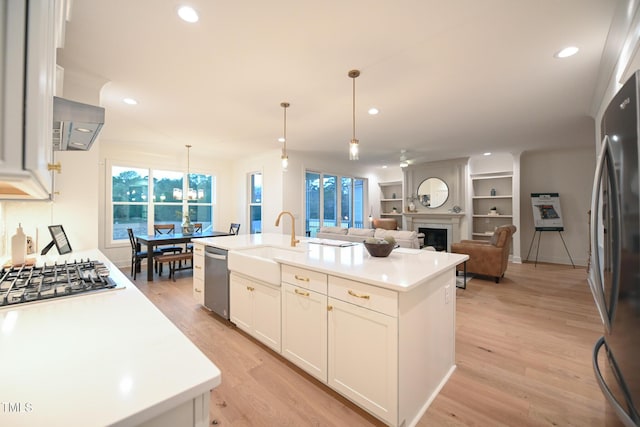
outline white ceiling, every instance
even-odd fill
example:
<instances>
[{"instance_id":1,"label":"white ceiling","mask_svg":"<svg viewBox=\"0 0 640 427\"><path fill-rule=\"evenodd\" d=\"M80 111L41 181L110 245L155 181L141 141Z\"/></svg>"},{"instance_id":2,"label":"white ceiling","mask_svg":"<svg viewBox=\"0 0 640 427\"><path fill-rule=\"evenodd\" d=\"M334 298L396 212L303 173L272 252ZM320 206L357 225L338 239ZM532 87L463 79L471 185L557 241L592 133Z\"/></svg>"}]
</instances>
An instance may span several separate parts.
<instances>
[{"instance_id":1,"label":"white ceiling","mask_svg":"<svg viewBox=\"0 0 640 427\"><path fill-rule=\"evenodd\" d=\"M64 48L59 53L59 62L68 70L109 81L102 93L101 104L108 110L100 144L143 144L151 149L193 146L192 155L204 150L221 158L231 158L281 147L277 139L283 133L282 101L288 101L287 120L288 149L295 151L347 157L352 130L352 80L346 75L351 68L362 70L356 82L356 135L360 142L360 163L374 165L398 163L402 148L412 160L453 158L490 151L513 151L594 144L594 128L591 110L601 56L617 1L609 0L329 0L311 2L299 0L243 1L193 0L74 0ZM201 14L197 24L182 22L175 13L182 3L190 4ZM581 48L577 56L560 60L552 55L569 44ZM120 100L125 97L137 98L139 105L130 107ZM381 109L377 117L366 114L371 105Z\"/></svg>"}]
</instances>

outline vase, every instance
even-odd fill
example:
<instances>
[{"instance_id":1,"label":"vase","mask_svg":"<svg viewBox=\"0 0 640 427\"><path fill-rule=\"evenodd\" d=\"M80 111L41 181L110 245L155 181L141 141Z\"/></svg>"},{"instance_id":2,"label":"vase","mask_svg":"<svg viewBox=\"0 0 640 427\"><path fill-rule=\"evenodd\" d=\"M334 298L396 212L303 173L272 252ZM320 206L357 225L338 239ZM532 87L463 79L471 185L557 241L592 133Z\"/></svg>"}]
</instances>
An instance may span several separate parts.
<instances>
[{"instance_id":1,"label":"vase","mask_svg":"<svg viewBox=\"0 0 640 427\"><path fill-rule=\"evenodd\" d=\"M194 227L190 220L188 216L185 216L185 218L182 224L182 234L185 235L189 235L193 234L194 230Z\"/></svg>"},{"instance_id":2,"label":"vase","mask_svg":"<svg viewBox=\"0 0 640 427\"><path fill-rule=\"evenodd\" d=\"M412 212L415 210L415 205L412 200L409 205L409 211Z\"/></svg>"}]
</instances>

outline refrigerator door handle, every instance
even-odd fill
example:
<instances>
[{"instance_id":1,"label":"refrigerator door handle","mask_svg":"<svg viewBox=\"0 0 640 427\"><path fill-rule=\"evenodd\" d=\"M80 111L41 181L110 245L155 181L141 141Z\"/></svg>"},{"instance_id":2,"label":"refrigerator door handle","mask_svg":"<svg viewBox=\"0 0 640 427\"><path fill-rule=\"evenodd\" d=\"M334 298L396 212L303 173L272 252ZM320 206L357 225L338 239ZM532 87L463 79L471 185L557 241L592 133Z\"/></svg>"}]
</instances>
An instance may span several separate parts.
<instances>
[{"instance_id":1,"label":"refrigerator door handle","mask_svg":"<svg viewBox=\"0 0 640 427\"><path fill-rule=\"evenodd\" d=\"M598 228L599 222L598 208L599 206L604 167L610 154L609 149L609 139L607 135L603 140L601 150L596 167L594 182L592 193L591 210L591 218L590 222L591 228L591 255L592 257L591 268L587 279L601 319L608 333L611 329L611 322L607 311L604 293L604 288L601 280L602 276L600 269L601 265L600 261L598 243Z\"/></svg>"},{"instance_id":2,"label":"refrigerator door handle","mask_svg":"<svg viewBox=\"0 0 640 427\"><path fill-rule=\"evenodd\" d=\"M605 343L604 337L601 337L596 343L593 350L592 361L596 379L605 397L611 405L619 418L626 427L637 427L638 425L619 403L611 391L603 377L598 362L598 354L600 349Z\"/></svg>"}]
</instances>

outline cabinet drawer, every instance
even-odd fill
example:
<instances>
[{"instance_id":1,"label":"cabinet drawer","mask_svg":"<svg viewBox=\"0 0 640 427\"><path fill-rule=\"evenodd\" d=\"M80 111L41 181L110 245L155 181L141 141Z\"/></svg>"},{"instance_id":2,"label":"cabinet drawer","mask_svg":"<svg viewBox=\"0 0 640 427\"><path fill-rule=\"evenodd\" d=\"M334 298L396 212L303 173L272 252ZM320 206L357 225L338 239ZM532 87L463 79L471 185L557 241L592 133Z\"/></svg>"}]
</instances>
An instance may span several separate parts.
<instances>
[{"instance_id":1,"label":"cabinet drawer","mask_svg":"<svg viewBox=\"0 0 640 427\"><path fill-rule=\"evenodd\" d=\"M205 265L204 256L202 255L198 255L195 251L195 247L194 250L193 261L194 273L193 271L194 278L198 278L199 279L204 280L204 263Z\"/></svg>"},{"instance_id":2,"label":"cabinet drawer","mask_svg":"<svg viewBox=\"0 0 640 427\"><path fill-rule=\"evenodd\" d=\"M333 276L329 276L328 281L329 296L353 304L385 314L390 316L397 317L398 313L398 296L396 292L386 289L355 281Z\"/></svg>"},{"instance_id":3,"label":"cabinet drawer","mask_svg":"<svg viewBox=\"0 0 640 427\"><path fill-rule=\"evenodd\" d=\"M303 288L309 289L325 295L327 294L327 274L287 265L282 265L281 276L281 281Z\"/></svg>"},{"instance_id":4,"label":"cabinet drawer","mask_svg":"<svg viewBox=\"0 0 640 427\"><path fill-rule=\"evenodd\" d=\"M201 279L194 277L193 280L193 296L197 303L204 305L204 281Z\"/></svg>"}]
</instances>

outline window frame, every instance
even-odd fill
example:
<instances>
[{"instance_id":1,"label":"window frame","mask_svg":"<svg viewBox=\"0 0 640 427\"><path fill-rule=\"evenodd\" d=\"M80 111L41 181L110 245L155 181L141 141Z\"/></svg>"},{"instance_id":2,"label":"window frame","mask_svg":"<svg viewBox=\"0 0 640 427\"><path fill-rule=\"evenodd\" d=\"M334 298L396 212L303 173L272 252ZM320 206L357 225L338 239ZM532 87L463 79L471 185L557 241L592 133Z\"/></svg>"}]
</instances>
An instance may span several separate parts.
<instances>
[{"instance_id":1,"label":"window frame","mask_svg":"<svg viewBox=\"0 0 640 427\"><path fill-rule=\"evenodd\" d=\"M264 189L264 175L262 171L252 171L247 174L247 201L248 199L247 208L248 230L249 234L261 234L263 227L263 211ZM260 192L261 195L259 203L253 201L253 180L252 178L256 175L260 175L261 179ZM259 207L260 211L260 230L256 233L254 233L254 229L252 217L252 208Z\"/></svg>"},{"instance_id":2,"label":"window frame","mask_svg":"<svg viewBox=\"0 0 640 427\"><path fill-rule=\"evenodd\" d=\"M305 169L304 178L304 192L303 196L304 210L304 224L305 228L309 228L308 234L313 237L312 231L308 225L309 221L308 215L307 184L307 178L308 174L314 174L318 175L319 189L319 209L318 228L325 226L324 210L325 198L325 192L324 187L325 177L331 177L336 179L336 204L335 208L336 212L336 223L330 225L333 226L347 228L369 228L365 221L366 216L365 207L368 202L368 178L352 175L320 171L313 169ZM350 179L350 192L349 201L351 205L349 219L345 222L342 217L342 183L344 177ZM356 209L360 206L356 201L356 184L362 182L362 196L361 213L362 219L360 227L357 226L356 221L357 216Z\"/></svg>"},{"instance_id":3,"label":"window frame","mask_svg":"<svg viewBox=\"0 0 640 427\"><path fill-rule=\"evenodd\" d=\"M179 170L172 170L164 165L143 165L139 163L117 160L107 160L105 174L105 247L116 247L129 246L128 238L115 240L113 237L114 231L114 205L141 205L147 207L147 234L152 234L153 230L155 211L154 213L155 203L153 199L154 190L153 171L163 171L178 172L183 175L183 195L188 184L187 172ZM114 204L113 197L113 167L136 169L141 169L147 171L147 179L148 183L147 198L147 202L117 203ZM190 207L206 205L211 207L211 222L213 229L217 215L217 178L215 174L190 171L190 175L207 175L211 176L211 203L196 202L183 199L179 205L183 213L180 219L181 224L184 216ZM159 201L158 206L164 206Z\"/></svg>"}]
</instances>

